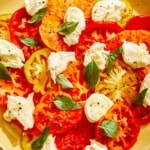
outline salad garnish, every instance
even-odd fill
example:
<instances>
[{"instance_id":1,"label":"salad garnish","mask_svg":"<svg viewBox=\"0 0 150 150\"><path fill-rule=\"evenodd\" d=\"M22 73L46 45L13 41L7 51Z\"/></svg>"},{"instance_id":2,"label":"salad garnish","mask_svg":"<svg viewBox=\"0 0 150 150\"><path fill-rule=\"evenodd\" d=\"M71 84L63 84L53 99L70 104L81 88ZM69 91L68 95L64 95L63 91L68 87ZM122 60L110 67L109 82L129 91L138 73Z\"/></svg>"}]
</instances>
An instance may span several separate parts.
<instances>
[{"instance_id":1,"label":"salad garnish","mask_svg":"<svg viewBox=\"0 0 150 150\"><path fill-rule=\"evenodd\" d=\"M85 80L91 89L95 89L94 88L98 80L99 76L99 71L98 67L93 59L84 69L83 75Z\"/></svg>"}]
</instances>

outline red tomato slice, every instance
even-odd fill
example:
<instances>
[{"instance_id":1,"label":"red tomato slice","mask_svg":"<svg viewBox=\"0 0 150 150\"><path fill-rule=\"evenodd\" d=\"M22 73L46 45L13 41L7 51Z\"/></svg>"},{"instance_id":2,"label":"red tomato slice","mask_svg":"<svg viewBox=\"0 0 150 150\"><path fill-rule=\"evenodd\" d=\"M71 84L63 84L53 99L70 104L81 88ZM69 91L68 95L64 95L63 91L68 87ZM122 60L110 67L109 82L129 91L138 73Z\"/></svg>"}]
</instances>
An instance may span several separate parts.
<instances>
[{"instance_id":1,"label":"red tomato slice","mask_svg":"<svg viewBox=\"0 0 150 150\"><path fill-rule=\"evenodd\" d=\"M28 81L26 79L22 69L15 69L9 68L9 71L13 80L14 81L0 80L0 106L6 106L7 104L7 96L8 94L16 96L16 95L23 96L27 96L32 90L32 85L28 83Z\"/></svg>"},{"instance_id":2,"label":"red tomato slice","mask_svg":"<svg viewBox=\"0 0 150 150\"><path fill-rule=\"evenodd\" d=\"M39 131L43 131L43 130L46 126L50 126L51 130L51 133L54 134L63 133L69 130L70 129L82 119L83 111L82 109L72 110L61 110L57 108L53 102L53 100L56 96L61 95L65 95L65 93L57 90L52 90L43 95L40 101L37 105L35 109L34 118L35 116L35 125L38 129Z\"/></svg>"},{"instance_id":3,"label":"red tomato slice","mask_svg":"<svg viewBox=\"0 0 150 150\"><path fill-rule=\"evenodd\" d=\"M125 28L125 29L130 30L141 30L141 29L150 31L150 16L135 16L129 20Z\"/></svg>"},{"instance_id":4,"label":"red tomato slice","mask_svg":"<svg viewBox=\"0 0 150 150\"><path fill-rule=\"evenodd\" d=\"M87 49L94 43L96 42L100 42L105 43L105 41L111 38L117 33L123 30L117 23L113 22L91 22L87 24L86 28L82 33L80 37L79 42L76 46L75 48L77 55L77 57L78 59L80 55L82 58L82 56Z\"/></svg>"},{"instance_id":5,"label":"red tomato slice","mask_svg":"<svg viewBox=\"0 0 150 150\"><path fill-rule=\"evenodd\" d=\"M89 139L95 138L94 137L94 132L95 124L92 124L88 122L85 116L83 116L82 120L71 129L67 132L63 134L56 135L56 137L55 141L58 149L61 150L83 150L85 146L89 144Z\"/></svg>"},{"instance_id":6,"label":"red tomato slice","mask_svg":"<svg viewBox=\"0 0 150 150\"><path fill-rule=\"evenodd\" d=\"M66 70L62 73L65 77L67 77L68 80L73 84L73 88L69 89L65 89L64 91L70 94L75 101L83 101L87 99L92 92L93 94L93 90L89 89L89 88L87 84L84 79L83 74L83 68L84 68L82 63L78 61L73 61L75 62L71 62L68 66Z\"/></svg>"},{"instance_id":7,"label":"red tomato slice","mask_svg":"<svg viewBox=\"0 0 150 150\"><path fill-rule=\"evenodd\" d=\"M150 106L145 107L141 106L133 106L132 111L133 109L133 112L137 118L140 124L143 125L141 124L146 124L150 122Z\"/></svg>"},{"instance_id":8,"label":"red tomato slice","mask_svg":"<svg viewBox=\"0 0 150 150\"><path fill-rule=\"evenodd\" d=\"M36 50L40 48L42 48L43 43L42 42L41 38L39 34L39 29L40 23L33 24L29 24L27 21L32 18L31 17L31 16L27 14L27 13L24 7L22 8L21 8L15 12L13 14L10 20L9 26L11 38L11 41L23 50L25 57L26 58L27 58ZM33 38L41 45L35 46L27 46L24 44L20 42L20 39L24 37L28 37Z\"/></svg>"},{"instance_id":9,"label":"red tomato slice","mask_svg":"<svg viewBox=\"0 0 150 150\"><path fill-rule=\"evenodd\" d=\"M96 139L100 142L107 145L109 150L126 150L130 148L134 145L137 140L137 137L140 129L139 124L129 106L122 102L116 102L110 109L105 116L100 119L97 124L96 129ZM113 120L117 122L119 126L118 132L116 136L117 137L112 138L108 137L104 131L104 130L99 127L104 120Z\"/></svg>"}]
</instances>

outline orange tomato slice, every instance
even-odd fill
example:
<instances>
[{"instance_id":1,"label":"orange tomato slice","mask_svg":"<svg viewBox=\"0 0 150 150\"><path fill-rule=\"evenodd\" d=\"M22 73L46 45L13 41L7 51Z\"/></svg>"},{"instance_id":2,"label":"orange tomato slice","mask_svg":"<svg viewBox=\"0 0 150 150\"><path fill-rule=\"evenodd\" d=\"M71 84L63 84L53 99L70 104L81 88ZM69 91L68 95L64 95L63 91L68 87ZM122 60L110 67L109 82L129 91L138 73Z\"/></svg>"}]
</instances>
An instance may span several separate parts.
<instances>
[{"instance_id":1,"label":"orange tomato slice","mask_svg":"<svg viewBox=\"0 0 150 150\"><path fill-rule=\"evenodd\" d=\"M90 18L90 14L92 6L92 0L49 0L48 3L48 11L46 15L44 17L42 21L42 23L39 30L41 37L43 41L46 45L48 47L54 50L54 51L69 50L69 48L64 42L62 36L57 33L58 26L63 23L64 17L66 11L69 6L76 6L82 10L84 12L86 20L87 20Z\"/></svg>"},{"instance_id":2,"label":"orange tomato slice","mask_svg":"<svg viewBox=\"0 0 150 150\"><path fill-rule=\"evenodd\" d=\"M112 50L113 50L121 46L124 40L135 43L139 44L140 43L145 43L150 49L150 42L149 38L150 36L150 32L145 30L124 30L116 34L116 36L106 42L107 44L107 49Z\"/></svg>"}]
</instances>

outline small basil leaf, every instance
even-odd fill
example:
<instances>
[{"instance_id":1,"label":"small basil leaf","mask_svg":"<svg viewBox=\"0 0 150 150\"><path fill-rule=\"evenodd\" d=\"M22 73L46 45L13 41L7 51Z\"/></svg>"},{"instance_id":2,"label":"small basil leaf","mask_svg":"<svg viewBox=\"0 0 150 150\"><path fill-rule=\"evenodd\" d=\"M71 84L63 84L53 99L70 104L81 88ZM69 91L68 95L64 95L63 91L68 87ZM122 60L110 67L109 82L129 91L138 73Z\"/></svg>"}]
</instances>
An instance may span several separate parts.
<instances>
[{"instance_id":1,"label":"small basil leaf","mask_svg":"<svg viewBox=\"0 0 150 150\"><path fill-rule=\"evenodd\" d=\"M41 150L46 140L49 135L50 127L46 127L43 131L40 137L37 139L31 144L32 150Z\"/></svg>"},{"instance_id":2,"label":"small basil leaf","mask_svg":"<svg viewBox=\"0 0 150 150\"><path fill-rule=\"evenodd\" d=\"M137 95L133 101L133 104L137 106L142 106L143 105L143 101L145 97L146 93L148 89L147 87L146 89L144 89Z\"/></svg>"},{"instance_id":3,"label":"small basil leaf","mask_svg":"<svg viewBox=\"0 0 150 150\"><path fill-rule=\"evenodd\" d=\"M65 89L73 88L73 85L72 84L64 75L60 74L58 76L57 74L56 80L61 86L64 90Z\"/></svg>"},{"instance_id":4,"label":"small basil leaf","mask_svg":"<svg viewBox=\"0 0 150 150\"><path fill-rule=\"evenodd\" d=\"M71 99L72 98L63 95L61 96L59 96L54 99L54 103L58 109L59 108L61 110L71 110L80 109L81 108L80 104L79 104Z\"/></svg>"},{"instance_id":5,"label":"small basil leaf","mask_svg":"<svg viewBox=\"0 0 150 150\"><path fill-rule=\"evenodd\" d=\"M86 82L92 90L93 89L94 89L95 86L98 80L99 76L99 71L98 67L95 62L94 60L92 61L84 68L83 75Z\"/></svg>"},{"instance_id":6,"label":"small basil leaf","mask_svg":"<svg viewBox=\"0 0 150 150\"><path fill-rule=\"evenodd\" d=\"M0 79L5 80L12 80L12 79L6 67L1 63L0 64Z\"/></svg>"},{"instance_id":7,"label":"small basil leaf","mask_svg":"<svg viewBox=\"0 0 150 150\"><path fill-rule=\"evenodd\" d=\"M104 120L101 125L100 127L99 125L100 128L104 130L107 136L112 138L115 137L116 137L118 130L118 123L114 121L110 120Z\"/></svg>"},{"instance_id":8,"label":"small basil leaf","mask_svg":"<svg viewBox=\"0 0 150 150\"><path fill-rule=\"evenodd\" d=\"M43 18L46 13L47 12L48 8L44 8L40 9L37 13L36 12L34 16L33 14L33 16L29 21L28 19L28 23L32 24L40 22L42 18Z\"/></svg>"},{"instance_id":9,"label":"small basil leaf","mask_svg":"<svg viewBox=\"0 0 150 150\"><path fill-rule=\"evenodd\" d=\"M62 24L58 27L58 33L62 35L68 35L72 33L76 28L78 24L78 22L66 22Z\"/></svg>"},{"instance_id":10,"label":"small basil leaf","mask_svg":"<svg viewBox=\"0 0 150 150\"><path fill-rule=\"evenodd\" d=\"M114 60L121 54L123 50L121 46L120 48L119 48L115 50L111 53L108 55L107 54L108 59L108 63L107 74L110 74L110 72L113 66Z\"/></svg>"},{"instance_id":11,"label":"small basil leaf","mask_svg":"<svg viewBox=\"0 0 150 150\"><path fill-rule=\"evenodd\" d=\"M40 43L33 38L29 37L24 37L19 40L24 44L28 46L38 46L39 44Z\"/></svg>"}]
</instances>

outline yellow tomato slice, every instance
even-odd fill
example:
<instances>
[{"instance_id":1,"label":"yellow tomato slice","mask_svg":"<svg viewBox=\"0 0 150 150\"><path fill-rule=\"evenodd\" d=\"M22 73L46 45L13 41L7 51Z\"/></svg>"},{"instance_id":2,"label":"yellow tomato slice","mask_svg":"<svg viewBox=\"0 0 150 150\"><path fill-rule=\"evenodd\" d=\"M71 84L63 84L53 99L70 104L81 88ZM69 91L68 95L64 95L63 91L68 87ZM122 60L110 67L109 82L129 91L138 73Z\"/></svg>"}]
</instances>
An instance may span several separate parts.
<instances>
[{"instance_id":1,"label":"yellow tomato slice","mask_svg":"<svg viewBox=\"0 0 150 150\"><path fill-rule=\"evenodd\" d=\"M132 101L138 94L139 92L139 87L140 87L144 77L145 73L150 71L148 65L146 68L134 69L131 68L120 59L118 58L114 63L114 65L109 76L108 76L106 72L102 72L100 76L100 80L96 86L96 92L103 93L115 102L115 101L120 100L128 102L130 105ZM108 49L110 49L112 50L117 48L121 46L124 40L132 42L137 44L141 43L145 43L149 49L150 45L150 40L149 42L150 32L145 30L125 30L121 32L116 34L116 36L109 41L107 45Z\"/></svg>"},{"instance_id":2,"label":"yellow tomato slice","mask_svg":"<svg viewBox=\"0 0 150 150\"><path fill-rule=\"evenodd\" d=\"M32 54L26 62L24 66L24 72L27 79L29 83L33 84L33 91L36 92L41 92L42 94L47 90L50 76L49 72L47 68L47 57L49 56L50 50L51 49L45 48L43 49L38 50Z\"/></svg>"},{"instance_id":3,"label":"yellow tomato slice","mask_svg":"<svg viewBox=\"0 0 150 150\"><path fill-rule=\"evenodd\" d=\"M109 76L106 72L101 72L100 77L100 81L97 83L96 88L96 92L101 93L107 96L112 100L115 102L119 100L129 102L127 103L131 104L131 101L135 98L138 93L138 88L140 85L142 80L139 75L139 72L132 69L127 65L123 62L119 60L116 60Z\"/></svg>"},{"instance_id":4,"label":"yellow tomato slice","mask_svg":"<svg viewBox=\"0 0 150 150\"><path fill-rule=\"evenodd\" d=\"M0 15L0 39L10 40L10 35L8 27L9 20L11 16L11 14L2 14L4 15Z\"/></svg>"},{"instance_id":5,"label":"yellow tomato slice","mask_svg":"<svg viewBox=\"0 0 150 150\"><path fill-rule=\"evenodd\" d=\"M130 19L133 17L133 9L130 3L126 0L120 0L125 3L126 7L126 8L122 13L121 19L122 17L121 21L118 22L120 26L124 27L127 23L129 20Z\"/></svg>"},{"instance_id":6,"label":"yellow tomato slice","mask_svg":"<svg viewBox=\"0 0 150 150\"><path fill-rule=\"evenodd\" d=\"M90 16L92 5L92 0L49 0L48 3L48 11L47 13L42 20L42 23L39 30L41 37L43 41L46 45L48 47L56 51L67 50L69 49L67 45L64 42L62 36L61 36L57 33L59 25L62 24L64 20L64 16L66 11L69 6L75 6L79 8L84 12L86 20L87 20L91 17Z\"/></svg>"}]
</instances>

